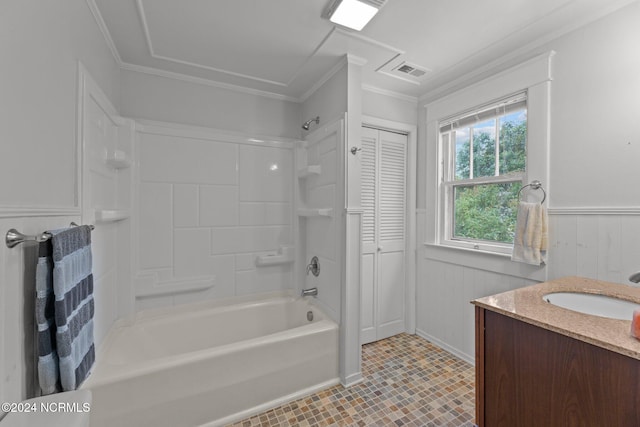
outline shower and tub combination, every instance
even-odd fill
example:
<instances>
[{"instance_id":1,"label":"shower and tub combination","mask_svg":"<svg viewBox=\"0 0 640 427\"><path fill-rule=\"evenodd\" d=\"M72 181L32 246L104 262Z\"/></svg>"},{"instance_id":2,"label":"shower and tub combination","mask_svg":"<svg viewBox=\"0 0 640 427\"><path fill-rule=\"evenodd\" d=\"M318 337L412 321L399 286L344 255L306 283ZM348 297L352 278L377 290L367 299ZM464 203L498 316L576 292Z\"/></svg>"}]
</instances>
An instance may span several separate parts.
<instances>
[{"instance_id":1,"label":"shower and tub combination","mask_svg":"<svg viewBox=\"0 0 640 427\"><path fill-rule=\"evenodd\" d=\"M101 348L93 375L81 386L93 393L91 416L92 427L113 426L219 426L339 383L338 372L338 325L313 303L313 297L318 295L318 288L308 288L297 295L287 291L255 296L245 296L140 312L131 319L122 319L114 325ZM313 257L306 270L317 277L321 272L318 258Z\"/></svg>"},{"instance_id":2,"label":"shower and tub combination","mask_svg":"<svg viewBox=\"0 0 640 427\"><path fill-rule=\"evenodd\" d=\"M321 250L309 264L309 280L300 282L306 263L299 256L315 249L301 243L299 255L294 255L296 219L303 201L295 191L303 185L321 183L338 175L330 165L337 145L324 143L321 153L315 144L311 147L324 169L320 175L301 178L297 173L302 166L295 155L304 144L294 141L261 141L210 131L185 129L168 124L145 124L135 127L139 169L134 176L134 196L139 195L136 224L140 229L132 251L138 256L133 290L186 289L195 279L205 278L210 290L235 295L164 306L161 293L156 306L145 305L114 323L99 348L93 373L81 388L92 390L91 426L212 426L223 425L339 383L339 329L332 289L322 288L324 281L334 281L335 270ZM311 223L319 234L337 218L305 216L296 232L302 235ZM305 123L307 129L321 120L317 117ZM321 261L326 272L318 279ZM179 301L196 294L183 293ZM167 159L175 159L168 168Z\"/></svg>"},{"instance_id":3,"label":"shower and tub combination","mask_svg":"<svg viewBox=\"0 0 640 427\"><path fill-rule=\"evenodd\" d=\"M54 425L86 426L97 427L117 426L130 427L220 426L339 383L338 372L338 325L311 302L318 293L318 288L302 289L300 296L286 291L256 296L238 297L139 312L131 318L117 320L101 346L92 374L82 385L80 390L63 396L52 393L49 398L71 403L78 402L90 409L71 418L59 417ZM27 240L44 241L50 236L26 236L11 228L6 237L6 245L12 247ZM12 416L8 425L34 425L46 421L43 417L30 419ZM307 268L307 274L320 275L320 266L317 257L313 257Z\"/></svg>"},{"instance_id":4,"label":"shower and tub combination","mask_svg":"<svg viewBox=\"0 0 640 427\"><path fill-rule=\"evenodd\" d=\"M114 426L216 426L228 423L338 383L338 325L311 303L312 298L282 292L259 297L242 297L145 311L128 320L121 320L112 328L101 349L94 372L82 388L92 390L91 427Z\"/></svg>"},{"instance_id":5,"label":"shower and tub combination","mask_svg":"<svg viewBox=\"0 0 640 427\"><path fill-rule=\"evenodd\" d=\"M95 366L79 391L91 397L90 426L217 426L229 423L339 383L339 308L336 252L330 243L337 217L325 214L337 208L327 195L316 205L303 206L293 193L303 181L307 192L336 181L336 144L333 140L308 145L285 141L260 141L166 124L136 124L134 143L137 170L125 184L132 187L131 221L102 225L96 231L96 247L122 229L133 235L130 251L133 257L130 286L100 286L101 291L114 293L96 295L96 312L102 329L98 335ZM294 256L296 211L301 224L298 233L304 235L306 226L312 229L307 241L324 243L323 247L301 244L301 253L318 253L307 265L307 280L301 281L305 269L299 256ZM300 179L297 149L302 145L314 154L312 160L322 171ZM117 300L136 302L122 307L109 306ZM96 257L98 273L105 268L102 257ZM104 312L119 313L115 324ZM158 305L137 304L157 298ZM318 116L304 125L319 124ZM105 256L101 246L95 252ZM320 261L324 272L320 281Z\"/></svg>"}]
</instances>

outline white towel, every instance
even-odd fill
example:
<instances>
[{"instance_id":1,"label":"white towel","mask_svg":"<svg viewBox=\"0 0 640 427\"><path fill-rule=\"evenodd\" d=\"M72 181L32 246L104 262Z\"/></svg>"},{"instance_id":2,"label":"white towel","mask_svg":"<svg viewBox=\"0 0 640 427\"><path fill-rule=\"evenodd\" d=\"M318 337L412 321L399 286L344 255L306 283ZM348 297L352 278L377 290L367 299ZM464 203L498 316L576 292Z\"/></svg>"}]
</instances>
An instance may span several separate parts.
<instances>
[{"instance_id":1,"label":"white towel","mask_svg":"<svg viewBox=\"0 0 640 427\"><path fill-rule=\"evenodd\" d=\"M520 202L518 208L513 251L511 259L517 261L535 265L541 265L545 263L547 247L547 212L545 207L539 203Z\"/></svg>"}]
</instances>

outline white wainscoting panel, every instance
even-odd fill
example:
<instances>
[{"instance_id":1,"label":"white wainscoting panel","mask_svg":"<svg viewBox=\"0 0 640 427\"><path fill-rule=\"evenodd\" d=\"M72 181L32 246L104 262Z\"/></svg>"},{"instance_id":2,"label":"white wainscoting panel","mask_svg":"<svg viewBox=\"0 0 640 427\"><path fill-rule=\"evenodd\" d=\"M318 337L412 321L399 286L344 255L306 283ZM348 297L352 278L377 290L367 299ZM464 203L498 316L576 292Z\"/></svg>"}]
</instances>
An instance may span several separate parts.
<instances>
[{"instance_id":1,"label":"white wainscoting panel","mask_svg":"<svg viewBox=\"0 0 640 427\"><path fill-rule=\"evenodd\" d=\"M474 361L474 310L470 300L538 283L534 280L427 258L423 249L418 260L417 295L417 333L470 362ZM640 215L631 215L624 213L607 214L588 212L579 215L574 212L570 214L550 214L549 231L550 229L548 259L549 279L575 275L632 285L628 280L629 275L640 270Z\"/></svg>"},{"instance_id":2,"label":"white wainscoting panel","mask_svg":"<svg viewBox=\"0 0 640 427\"><path fill-rule=\"evenodd\" d=\"M580 215L550 215L550 257L549 261L550 279L570 275L575 275L632 285L627 278L633 273L640 270L640 215L612 214L592 214L588 213Z\"/></svg>"}]
</instances>

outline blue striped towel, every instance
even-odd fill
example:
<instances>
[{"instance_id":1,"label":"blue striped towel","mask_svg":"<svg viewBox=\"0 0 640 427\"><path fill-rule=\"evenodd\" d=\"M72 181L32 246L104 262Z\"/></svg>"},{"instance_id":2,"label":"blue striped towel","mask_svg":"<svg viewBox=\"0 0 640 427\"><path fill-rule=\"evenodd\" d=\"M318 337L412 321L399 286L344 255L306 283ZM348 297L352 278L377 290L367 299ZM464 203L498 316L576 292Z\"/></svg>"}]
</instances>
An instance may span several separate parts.
<instances>
[{"instance_id":1,"label":"blue striped towel","mask_svg":"<svg viewBox=\"0 0 640 427\"><path fill-rule=\"evenodd\" d=\"M38 377L43 394L49 394L61 389L65 391L75 390L88 375L95 360L95 349L93 339L93 323L94 309L91 243L91 230L89 226L80 226L67 229L51 231L52 238L48 241L41 243L36 275L36 318L38 326Z\"/></svg>"}]
</instances>

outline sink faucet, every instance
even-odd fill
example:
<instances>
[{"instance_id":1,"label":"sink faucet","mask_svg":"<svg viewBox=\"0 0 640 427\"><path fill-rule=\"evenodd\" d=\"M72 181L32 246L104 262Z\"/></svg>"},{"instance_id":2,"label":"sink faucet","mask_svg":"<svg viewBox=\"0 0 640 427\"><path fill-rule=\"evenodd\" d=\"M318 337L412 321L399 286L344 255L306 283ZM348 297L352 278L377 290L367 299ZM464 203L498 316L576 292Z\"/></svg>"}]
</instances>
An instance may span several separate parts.
<instances>
[{"instance_id":1,"label":"sink faucet","mask_svg":"<svg viewBox=\"0 0 640 427\"><path fill-rule=\"evenodd\" d=\"M634 283L640 283L640 272L636 272L630 276L628 280Z\"/></svg>"},{"instance_id":2,"label":"sink faucet","mask_svg":"<svg viewBox=\"0 0 640 427\"><path fill-rule=\"evenodd\" d=\"M314 288L304 289L302 291L302 296L317 296L318 294L318 290L315 286Z\"/></svg>"}]
</instances>

